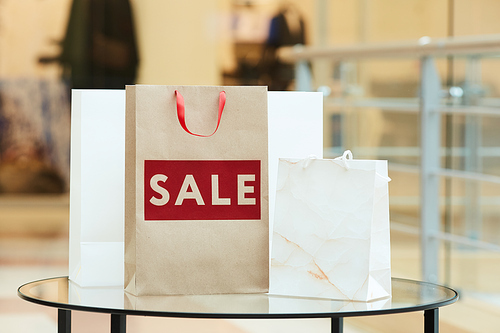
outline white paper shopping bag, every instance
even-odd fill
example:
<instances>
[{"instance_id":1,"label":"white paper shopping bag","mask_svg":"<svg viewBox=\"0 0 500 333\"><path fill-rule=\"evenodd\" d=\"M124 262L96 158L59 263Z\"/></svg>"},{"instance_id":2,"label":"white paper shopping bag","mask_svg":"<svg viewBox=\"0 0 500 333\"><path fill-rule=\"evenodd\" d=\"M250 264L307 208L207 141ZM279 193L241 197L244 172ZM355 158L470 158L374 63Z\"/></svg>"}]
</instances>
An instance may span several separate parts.
<instances>
[{"instance_id":1,"label":"white paper shopping bag","mask_svg":"<svg viewBox=\"0 0 500 333\"><path fill-rule=\"evenodd\" d=\"M341 159L329 160L308 158L300 160L280 159L279 166L271 262L271 274L270 293L308 297L319 297L365 301L391 296L390 241L388 189L388 179L387 161L365 160L353 160L349 150Z\"/></svg>"},{"instance_id":2,"label":"white paper shopping bag","mask_svg":"<svg viewBox=\"0 0 500 333\"><path fill-rule=\"evenodd\" d=\"M81 287L112 286L123 286L124 266L124 186L125 154L125 90L72 90L72 97L70 200L69 278Z\"/></svg>"}]
</instances>

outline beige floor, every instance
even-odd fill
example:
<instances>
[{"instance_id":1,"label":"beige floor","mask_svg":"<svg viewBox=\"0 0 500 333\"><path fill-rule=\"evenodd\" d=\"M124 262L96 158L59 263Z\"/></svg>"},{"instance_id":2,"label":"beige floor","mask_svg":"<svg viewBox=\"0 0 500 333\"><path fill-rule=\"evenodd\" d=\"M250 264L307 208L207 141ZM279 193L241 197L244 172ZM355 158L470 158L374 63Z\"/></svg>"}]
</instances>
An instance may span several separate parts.
<instances>
[{"instance_id":1,"label":"beige floor","mask_svg":"<svg viewBox=\"0 0 500 333\"><path fill-rule=\"evenodd\" d=\"M0 197L0 325L2 333L27 332L56 332L57 310L22 301L16 294L17 287L25 282L48 277L67 275L68 245L68 200L66 196L48 197L10 197ZM477 332L500 332L500 287L497 278L500 274L500 256L474 251L464 251L455 253L452 265L452 283L461 288L461 299L458 303L440 309L440 332L446 333ZM330 320L199 320L137 317L130 316L127 320L127 332L228 332L240 333L303 332L330 332ZM423 316L421 312L388 316L349 318L345 320L345 333L423 332ZM392 230L392 260L393 276L419 279L419 263L418 240L416 236L408 235ZM73 312L73 332L109 332L109 316L95 313Z\"/></svg>"}]
</instances>

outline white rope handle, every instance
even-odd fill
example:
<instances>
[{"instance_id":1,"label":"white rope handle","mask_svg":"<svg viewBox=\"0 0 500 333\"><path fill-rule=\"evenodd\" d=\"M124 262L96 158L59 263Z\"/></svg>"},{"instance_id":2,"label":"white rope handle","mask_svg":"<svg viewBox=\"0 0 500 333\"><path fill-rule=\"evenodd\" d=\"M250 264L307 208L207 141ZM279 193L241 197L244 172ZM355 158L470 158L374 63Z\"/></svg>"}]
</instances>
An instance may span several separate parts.
<instances>
[{"instance_id":1,"label":"white rope handle","mask_svg":"<svg viewBox=\"0 0 500 333\"><path fill-rule=\"evenodd\" d=\"M306 169L308 167L312 160L318 159L316 158L318 157L312 154L307 157L305 162L303 166L303 169Z\"/></svg>"},{"instance_id":2,"label":"white rope handle","mask_svg":"<svg viewBox=\"0 0 500 333\"><path fill-rule=\"evenodd\" d=\"M350 170L349 165L347 161L349 160L353 160L353 155L351 151L350 150L346 150L341 157L338 157L333 160L338 160L342 161L343 165L346 170Z\"/></svg>"}]
</instances>

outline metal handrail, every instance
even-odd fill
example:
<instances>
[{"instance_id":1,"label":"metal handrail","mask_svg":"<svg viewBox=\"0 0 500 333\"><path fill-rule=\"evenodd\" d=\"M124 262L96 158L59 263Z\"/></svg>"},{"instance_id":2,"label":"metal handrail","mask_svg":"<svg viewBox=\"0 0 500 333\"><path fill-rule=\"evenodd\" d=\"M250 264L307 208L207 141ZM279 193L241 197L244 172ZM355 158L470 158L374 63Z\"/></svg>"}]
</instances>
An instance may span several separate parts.
<instances>
[{"instance_id":1,"label":"metal handrail","mask_svg":"<svg viewBox=\"0 0 500 333\"><path fill-rule=\"evenodd\" d=\"M291 47L284 47L279 50L279 56L283 61L294 62L305 60L321 59L328 58L338 60L343 60L347 59L407 57L438 56L473 54L477 55L495 53L500 53L500 34L492 34L490 35L460 36L459 37L437 38L423 37L418 40L397 42L377 43L365 43L342 46L305 46L299 45Z\"/></svg>"}]
</instances>

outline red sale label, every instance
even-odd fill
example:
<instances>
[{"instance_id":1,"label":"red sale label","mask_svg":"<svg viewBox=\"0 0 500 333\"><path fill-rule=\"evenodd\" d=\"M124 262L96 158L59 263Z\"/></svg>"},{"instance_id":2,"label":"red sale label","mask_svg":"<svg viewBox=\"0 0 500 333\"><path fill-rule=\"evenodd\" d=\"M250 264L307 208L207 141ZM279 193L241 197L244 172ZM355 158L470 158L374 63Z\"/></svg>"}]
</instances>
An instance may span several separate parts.
<instances>
[{"instance_id":1,"label":"red sale label","mask_svg":"<svg viewBox=\"0 0 500 333\"><path fill-rule=\"evenodd\" d=\"M164 220L253 220L261 218L261 165L259 160L212 160L208 161L192 160L146 160L144 167L144 185L145 221Z\"/></svg>"}]
</instances>

